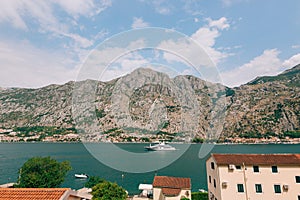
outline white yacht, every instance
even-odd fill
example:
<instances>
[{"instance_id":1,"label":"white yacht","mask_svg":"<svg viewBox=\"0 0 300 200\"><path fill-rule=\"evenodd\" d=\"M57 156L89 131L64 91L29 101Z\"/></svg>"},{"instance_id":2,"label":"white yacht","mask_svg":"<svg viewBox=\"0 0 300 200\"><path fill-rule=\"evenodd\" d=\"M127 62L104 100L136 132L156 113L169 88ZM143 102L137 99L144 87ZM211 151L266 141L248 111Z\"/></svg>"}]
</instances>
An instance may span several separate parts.
<instances>
[{"instance_id":1,"label":"white yacht","mask_svg":"<svg viewBox=\"0 0 300 200\"><path fill-rule=\"evenodd\" d=\"M152 145L151 143L149 146L145 146L144 148L149 151L169 151L176 150L176 148L168 144L167 144L163 141L161 142L159 142Z\"/></svg>"},{"instance_id":2,"label":"white yacht","mask_svg":"<svg viewBox=\"0 0 300 200\"><path fill-rule=\"evenodd\" d=\"M75 174L75 178L86 179L88 178L88 175L86 174Z\"/></svg>"}]
</instances>

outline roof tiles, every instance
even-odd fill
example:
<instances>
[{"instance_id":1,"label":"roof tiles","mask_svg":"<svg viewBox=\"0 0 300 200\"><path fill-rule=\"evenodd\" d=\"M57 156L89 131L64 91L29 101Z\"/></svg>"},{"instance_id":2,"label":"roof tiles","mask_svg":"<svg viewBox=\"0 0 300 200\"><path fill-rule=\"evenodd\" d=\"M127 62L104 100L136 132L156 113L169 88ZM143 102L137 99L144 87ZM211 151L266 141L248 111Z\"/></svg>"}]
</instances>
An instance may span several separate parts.
<instances>
[{"instance_id":1,"label":"roof tiles","mask_svg":"<svg viewBox=\"0 0 300 200\"><path fill-rule=\"evenodd\" d=\"M217 164L221 165L224 164L251 164L272 165L300 165L300 154L212 154L213 157Z\"/></svg>"},{"instance_id":2,"label":"roof tiles","mask_svg":"<svg viewBox=\"0 0 300 200\"><path fill-rule=\"evenodd\" d=\"M181 178L177 177L159 176L155 176L154 179L153 183L153 187L169 188L178 189L190 189L191 187L191 182L190 178Z\"/></svg>"},{"instance_id":3,"label":"roof tiles","mask_svg":"<svg viewBox=\"0 0 300 200\"><path fill-rule=\"evenodd\" d=\"M0 200L58 200L69 190L71 189L67 188L0 188Z\"/></svg>"}]
</instances>

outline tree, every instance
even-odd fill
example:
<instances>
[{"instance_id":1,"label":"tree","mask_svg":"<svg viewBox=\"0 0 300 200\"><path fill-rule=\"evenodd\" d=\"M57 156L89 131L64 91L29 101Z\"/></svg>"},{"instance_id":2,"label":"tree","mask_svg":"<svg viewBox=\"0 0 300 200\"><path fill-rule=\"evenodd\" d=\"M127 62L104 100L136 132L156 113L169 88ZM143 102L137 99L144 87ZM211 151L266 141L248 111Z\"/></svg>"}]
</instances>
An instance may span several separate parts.
<instances>
[{"instance_id":1,"label":"tree","mask_svg":"<svg viewBox=\"0 0 300 200\"><path fill-rule=\"evenodd\" d=\"M208 197L208 193L206 192L193 192L192 195L192 200L208 200L209 198Z\"/></svg>"},{"instance_id":2,"label":"tree","mask_svg":"<svg viewBox=\"0 0 300 200\"><path fill-rule=\"evenodd\" d=\"M93 200L125 200L127 196L127 195L126 191L115 183L107 182L109 181L105 181L103 182L98 184L93 187L92 186L92 190Z\"/></svg>"},{"instance_id":3,"label":"tree","mask_svg":"<svg viewBox=\"0 0 300 200\"><path fill-rule=\"evenodd\" d=\"M20 169L19 172L18 184L15 185L15 187L26 188L24 187L31 188L50 188L59 187L64 180L66 174L71 168L70 163L67 161L59 162L49 157L33 157L26 161Z\"/></svg>"},{"instance_id":4,"label":"tree","mask_svg":"<svg viewBox=\"0 0 300 200\"><path fill-rule=\"evenodd\" d=\"M90 188L94 187L96 185L105 181L104 179L98 176L91 176L88 181L88 182L85 183L85 187Z\"/></svg>"}]
</instances>

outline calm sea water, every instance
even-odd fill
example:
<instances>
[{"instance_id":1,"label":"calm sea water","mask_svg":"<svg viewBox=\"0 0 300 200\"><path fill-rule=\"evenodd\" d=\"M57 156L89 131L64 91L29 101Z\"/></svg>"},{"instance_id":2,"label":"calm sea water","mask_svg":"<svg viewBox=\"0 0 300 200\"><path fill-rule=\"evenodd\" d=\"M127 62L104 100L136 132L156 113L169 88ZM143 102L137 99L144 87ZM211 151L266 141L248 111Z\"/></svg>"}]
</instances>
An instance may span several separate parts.
<instances>
[{"instance_id":1,"label":"calm sea water","mask_svg":"<svg viewBox=\"0 0 300 200\"><path fill-rule=\"evenodd\" d=\"M77 189L83 187L86 181L73 178L75 173L86 173L90 175L99 176L123 186L131 194L139 192L138 187L139 183L152 183L155 174L162 175L184 177L190 177L192 181L192 190L195 191L202 188L207 190L206 178L205 161L207 157L200 159L198 155L201 145L199 144L192 144L184 154L177 160L165 168L145 173L128 173L116 170L109 167L100 162L89 153L83 144L75 143L68 144L56 143L0 143L0 184L11 182L16 182L18 175L18 170L26 160L34 156L50 156L60 161L66 160L70 161L73 169L68 174L62 186ZM300 145L284 144L261 144L259 145L217 145L212 149L212 153L300 153ZM121 148L132 152L145 153L143 147L146 144L117 144ZM145 164L157 161L150 159L142 162ZM161 159L165 158L167 154L165 154L159 158Z\"/></svg>"}]
</instances>

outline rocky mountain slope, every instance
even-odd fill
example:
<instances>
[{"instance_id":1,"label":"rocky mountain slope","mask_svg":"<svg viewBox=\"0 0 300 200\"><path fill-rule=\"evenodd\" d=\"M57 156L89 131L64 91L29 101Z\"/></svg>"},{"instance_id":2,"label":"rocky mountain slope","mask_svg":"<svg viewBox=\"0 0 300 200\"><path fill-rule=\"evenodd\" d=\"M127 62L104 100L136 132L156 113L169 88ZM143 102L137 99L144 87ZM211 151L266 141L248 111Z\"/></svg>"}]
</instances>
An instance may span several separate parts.
<instances>
[{"instance_id":1,"label":"rocky mountain slope","mask_svg":"<svg viewBox=\"0 0 300 200\"><path fill-rule=\"evenodd\" d=\"M212 132L220 132L223 139L236 136L245 137L260 137L264 135L281 135L287 132L299 132L300 124L300 64L278 76L266 77L259 77L247 84L234 88L228 88L219 84L213 84L192 76L181 76L170 79L180 89L174 90L167 85L153 84L145 81L142 87L134 89L128 98L128 111L132 121L135 125L134 129L146 129L160 133L178 135L183 131L185 122L192 122L197 125L196 130L198 137L209 138ZM63 85L51 85L37 89L12 88L0 90L0 127L7 128L30 126L50 126L68 128L75 127L75 121L72 115L72 95L74 95L74 86L79 83L69 82ZM99 126L102 132L117 134L116 132L120 133L120 122L115 118L116 107L112 98L120 79L116 79L109 82L101 82L89 80L81 82L84 84L88 82L95 86L94 111ZM188 90L186 85L190 85L193 94L191 99L196 99L196 103L192 101L194 108L185 108L184 104L191 100L181 95L180 90ZM162 73L146 70L158 82L161 78L166 79L169 78ZM221 125L212 128L217 121L221 121ZM132 73L143 73L143 69ZM193 119L189 116L197 116ZM190 112L188 116L184 114ZM158 119L156 123L153 119Z\"/></svg>"},{"instance_id":2,"label":"rocky mountain slope","mask_svg":"<svg viewBox=\"0 0 300 200\"><path fill-rule=\"evenodd\" d=\"M299 133L300 121L300 65L298 65L293 68L282 73L277 76L259 77L249 83L233 89L234 90L234 94L231 99L231 103L229 106L225 125L224 134L229 135L235 134L236 135L254 135L258 136L261 134L268 134L272 135L276 134L280 134L291 131L295 131Z\"/></svg>"}]
</instances>

